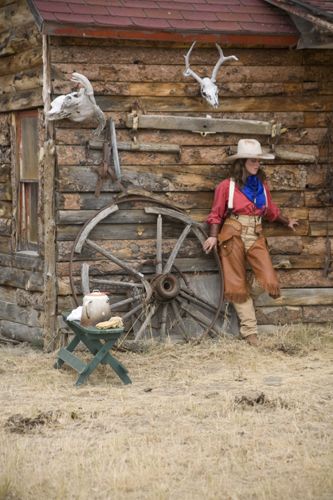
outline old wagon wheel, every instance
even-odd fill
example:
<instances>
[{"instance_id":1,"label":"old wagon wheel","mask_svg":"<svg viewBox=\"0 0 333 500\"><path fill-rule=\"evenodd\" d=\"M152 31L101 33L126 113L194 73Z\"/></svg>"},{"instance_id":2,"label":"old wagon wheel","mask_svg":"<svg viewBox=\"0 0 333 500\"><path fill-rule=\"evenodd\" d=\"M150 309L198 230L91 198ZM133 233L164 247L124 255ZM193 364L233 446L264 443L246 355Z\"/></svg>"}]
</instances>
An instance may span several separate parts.
<instances>
[{"instance_id":1,"label":"old wagon wheel","mask_svg":"<svg viewBox=\"0 0 333 500\"><path fill-rule=\"evenodd\" d=\"M188 262L186 244L191 236L191 243L198 246L195 251L207 262L212 262L212 257L205 257L200 247L207 236L200 223L194 221L184 213L171 205L146 196L127 196L104 208L88 220L77 235L71 252L70 269L70 282L75 302L79 304L73 268L77 261L82 261L80 290L83 294L88 293L91 287L105 290L112 295L112 315L122 315L127 331L133 328L135 340L139 340L148 332L163 339L170 333L181 334L186 340L191 337L202 338L207 332L217 334L222 333L223 283L221 264L216 251L213 258L218 273L209 273L204 269L197 269ZM155 232L156 241L152 258L137 259L133 262L129 262L117 256L112 247L112 239L104 243L95 243L98 238L96 225L104 222L107 217L112 221L112 214L116 214L121 204L138 203L151 205L143 207L142 212L144 217L154 218L156 226ZM112 271L100 271L97 266L87 264L87 260L95 262L97 256L105 258L112 267ZM175 225L181 230L174 240L163 236L164 227L172 226L173 230ZM213 293L207 298L206 292L212 279L215 280ZM115 273L121 276L114 280Z\"/></svg>"}]
</instances>

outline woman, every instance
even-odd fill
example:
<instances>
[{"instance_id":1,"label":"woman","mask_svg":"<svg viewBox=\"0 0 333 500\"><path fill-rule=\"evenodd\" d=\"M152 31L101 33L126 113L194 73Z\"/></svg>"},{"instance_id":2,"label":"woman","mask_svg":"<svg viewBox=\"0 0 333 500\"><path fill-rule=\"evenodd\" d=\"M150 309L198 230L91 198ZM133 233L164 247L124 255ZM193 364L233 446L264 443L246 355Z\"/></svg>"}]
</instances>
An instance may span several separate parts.
<instances>
[{"instance_id":1,"label":"woman","mask_svg":"<svg viewBox=\"0 0 333 500\"><path fill-rule=\"evenodd\" d=\"M224 277L224 292L225 300L233 303L240 321L240 334L250 345L258 345L256 318L253 299L265 290L274 298L281 296L278 279L273 267L262 231L261 221L263 216L270 222L279 222L294 230L298 223L297 219L289 219L281 214L280 210L272 201L270 191L265 181L266 177L260 165L260 159L275 159L273 154L263 154L260 143L253 139L241 139L238 143L237 154L229 157L233 162L230 179L226 179L219 184L216 189L212 208L207 220L210 227L210 235L202 246L207 254L218 245L218 249L222 264ZM247 281L246 272L247 262L252 269L254 275L251 282Z\"/></svg>"}]
</instances>

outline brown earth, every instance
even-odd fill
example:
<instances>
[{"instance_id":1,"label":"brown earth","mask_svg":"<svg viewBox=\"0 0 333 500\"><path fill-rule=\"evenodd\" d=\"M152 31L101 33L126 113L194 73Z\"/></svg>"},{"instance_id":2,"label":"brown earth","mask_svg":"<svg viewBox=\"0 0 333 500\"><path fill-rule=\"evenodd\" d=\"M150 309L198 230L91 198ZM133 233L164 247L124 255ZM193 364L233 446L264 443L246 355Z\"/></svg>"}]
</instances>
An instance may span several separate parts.
<instances>
[{"instance_id":1,"label":"brown earth","mask_svg":"<svg viewBox=\"0 0 333 500\"><path fill-rule=\"evenodd\" d=\"M0 499L147 499L152 500L179 499L333 499L332 421L333 337L329 331L284 328L276 336L262 337L260 348L253 348L242 341L223 339L217 341L207 340L198 345L183 344L146 346L144 353L118 352L113 353L128 368L133 384L125 387L109 367L101 366L93 373L85 386L75 388L76 373L70 368L52 369L56 354L45 354L28 346L0 347L0 440Z\"/></svg>"}]
</instances>

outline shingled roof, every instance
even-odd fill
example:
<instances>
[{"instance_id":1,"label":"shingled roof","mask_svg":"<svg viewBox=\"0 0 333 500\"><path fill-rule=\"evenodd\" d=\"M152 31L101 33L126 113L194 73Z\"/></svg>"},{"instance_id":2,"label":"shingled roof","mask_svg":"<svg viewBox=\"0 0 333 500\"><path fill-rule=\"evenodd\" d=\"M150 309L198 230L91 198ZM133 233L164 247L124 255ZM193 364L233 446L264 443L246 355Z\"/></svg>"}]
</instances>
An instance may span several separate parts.
<instances>
[{"instance_id":1,"label":"shingled roof","mask_svg":"<svg viewBox=\"0 0 333 500\"><path fill-rule=\"evenodd\" d=\"M193 40L194 35L198 41L216 41L233 44L264 46L287 46L297 42L298 32L287 13L271 5L264 0L28 0L34 15L43 33L61 36L78 36L186 41Z\"/></svg>"},{"instance_id":2,"label":"shingled roof","mask_svg":"<svg viewBox=\"0 0 333 500\"><path fill-rule=\"evenodd\" d=\"M270 4L288 13L301 35L298 44L298 48L333 48L333 0L310 0L306 1L298 0L265 0Z\"/></svg>"}]
</instances>

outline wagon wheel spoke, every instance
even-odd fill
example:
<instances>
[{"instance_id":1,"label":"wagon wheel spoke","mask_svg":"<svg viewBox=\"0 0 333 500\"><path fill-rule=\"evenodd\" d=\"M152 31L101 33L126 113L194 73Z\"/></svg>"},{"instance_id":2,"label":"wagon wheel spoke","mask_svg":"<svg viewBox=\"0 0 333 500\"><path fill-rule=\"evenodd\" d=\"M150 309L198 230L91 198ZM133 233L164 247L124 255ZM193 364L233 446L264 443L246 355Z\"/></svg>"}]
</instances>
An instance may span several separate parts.
<instances>
[{"instance_id":1,"label":"wagon wheel spoke","mask_svg":"<svg viewBox=\"0 0 333 500\"><path fill-rule=\"evenodd\" d=\"M207 310L215 313L216 309L215 305L199 297L190 289L187 290L181 287L180 294L182 297L191 302L194 304L206 309Z\"/></svg>"},{"instance_id":2,"label":"wagon wheel spoke","mask_svg":"<svg viewBox=\"0 0 333 500\"><path fill-rule=\"evenodd\" d=\"M178 308L175 302L173 301L171 304L172 308L176 321L175 325L179 324L180 327L183 333L185 340L188 340L188 333L183 320L180 313Z\"/></svg>"},{"instance_id":3,"label":"wagon wheel spoke","mask_svg":"<svg viewBox=\"0 0 333 500\"><path fill-rule=\"evenodd\" d=\"M98 284L107 285L116 287L135 288L143 288L143 284L139 283L126 282L122 281L108 280L96 278L92 277L91 279L90 277L90 282Z\"/></svg>"},{"instance_id":4,"label":"wagon wheel spoke","mask_svg":"<svg viewBox=\"0 0 333 500\"><path fill-rule=\"evenodd\" d=\"M144 307L144 304L142 303L136 306L132 309L124 314L122 318L124 320L128 319L135 314L141 309Z\"/></svg>"},{"instance_id":5,"label":"wagon wheel spoke","mask_svg":"<svg viewBox=\"0 0 333 500\"><path fill-rule=\"evenodd\" d=\"M141 295L127 298L110 305L110 309L112 310L116 310L117 308L131 303L142 299L142 293Z\"/></svg>"},{"instance_id":6,"label":"wagon wheel spoke","mask_svg":"<svg viewBox=\"0 0 333 500\"><path fill-rule=\"evenodd\" d=\"M87 238L86 243L90 248L91 248L103 255L123 269L134 276L140 280L145 276L141 273L132 268L122 260L115 256L109 251L104 249L104 248L92 241L88 239Z\"/></svg>"},{"instance_id":7,"label":"wagon wheel spoke","mask_svg":"<svg viewBox=\"0 0 333 500\"><path fill-rule=\"evenodd\" d=\"M177 298L177 302L179 303L180 307L187 315L191 317L204 327L208 328L214 332L215 334L219 335L223 334L221 330L216 328L216 326L211 326L211 320L208 318L203 314L197 310L194 310L187 304L181 299Z\"/></svg>"},{"instance_id":8,"label":"wagon wheel spoke","mask_svg":"<svg viewBox=\"0 0 333 500\"><path fill-rule=\"evenodd\" d=\"M158 308L159 308L159 304L155 305L156 304L152 304L150 307L150 309L146 316L145 320L144 321L137 332L134 340L136 341L140 339L144 333L147 327L151 320L152 316L156 313Z\"/></svg>"},{"instance_id":9,"label":"wagon wheel spoke","mask_svg":"<svg viewBox=\"0 0 333 500\"><path fill-rule=\"evenodd\" d=\"M186 237L190 231L192 226L192 224L188 224L184 229L178 239L169 257L165 266L164 265L163 273L166 274L170 272L173 264L180 249Z\"/></svg>"},{"instance_id":10,"label":"wagon wheel spoke","mask_svg":"<svg viewBox=\"0 0 333 500\"><path fill-rule=\"evenodd\" d=\"M160 326L160 337L162 341L165 340L166 334L166 327L168 308L169 304L168 303L164 303L162 307L161 317Z\"/></svg>"},{"instance_id":11,"label":"wagon wheel spoke","mask_svg":"<svg viewBox=\"0 0 333 500\"><path fill-rule=\"evenodd\" d=\"M90 293L89 282L89 266L87 263L83 263L81 269L81 274L82 292L85 296L86 295Z\"/></svg>"}]
</instances>

